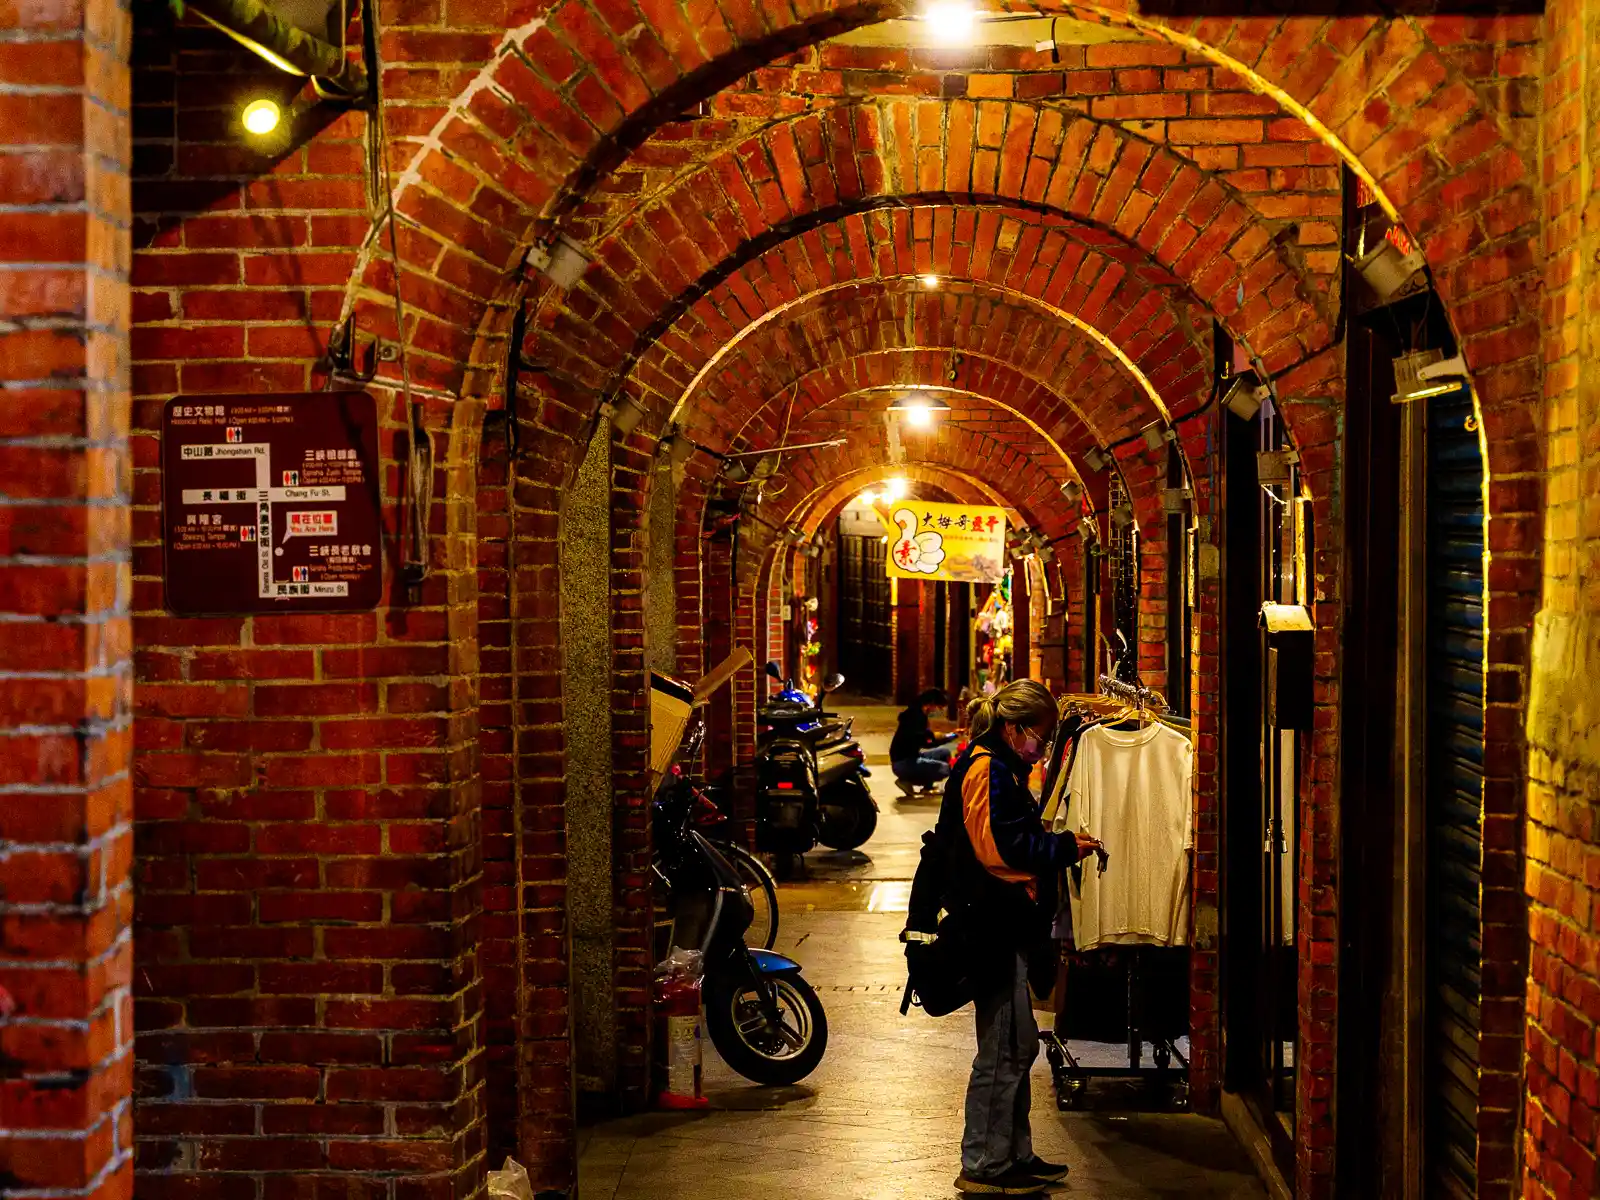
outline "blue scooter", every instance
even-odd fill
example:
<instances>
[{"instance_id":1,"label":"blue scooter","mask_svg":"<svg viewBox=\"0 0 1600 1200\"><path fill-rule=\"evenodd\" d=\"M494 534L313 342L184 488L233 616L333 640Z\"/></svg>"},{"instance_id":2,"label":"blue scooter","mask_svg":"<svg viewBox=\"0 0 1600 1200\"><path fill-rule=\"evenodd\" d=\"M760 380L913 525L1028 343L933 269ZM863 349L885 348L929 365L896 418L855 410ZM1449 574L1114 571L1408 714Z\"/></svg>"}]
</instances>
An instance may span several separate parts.
<instances>
[{"instance_id":1,"label":"blue scooter","mask_svg":"<svg viewBox=\"0 0 1600 1200\"><path fill-rule=\"evenodd\" d=\"M652 807L657 868L670 887L674 946L702 951L704 967L702 990L708 1035L721 1057L733 1070L756 1083L770 1086L795 1084L815 1070L826 1050L828 1030L824 1008L796 961L768 950L751 948L744 939L755 914L748 887L722 852L693 826L694 787L679 764L667 773ZM679 762L694 762L704 736L704 725L697 712L691 719Z\"/></svg>"}]
</instances>

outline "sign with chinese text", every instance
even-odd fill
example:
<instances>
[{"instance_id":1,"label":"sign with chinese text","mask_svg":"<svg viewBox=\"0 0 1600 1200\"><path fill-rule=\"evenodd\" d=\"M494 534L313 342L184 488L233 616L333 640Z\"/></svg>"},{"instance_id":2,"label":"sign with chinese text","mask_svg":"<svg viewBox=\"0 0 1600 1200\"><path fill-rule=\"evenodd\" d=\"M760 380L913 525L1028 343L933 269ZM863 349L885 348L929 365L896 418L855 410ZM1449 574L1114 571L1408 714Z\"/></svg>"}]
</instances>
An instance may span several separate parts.
<instances>
[{"instance_id":1,"label":"sign with chinese text","mask_svg":"<svg viewBox=\"0 0 1600 1200\"><path fill-rule=\"evenodd\" d=\"M879 504L874 507L889 533L890 545L886 556L887 572L891 578L928 579L955 582L996 583L1004 576L1006 553L1006 517L1002 508L902 500L889 505Z\"/></svg>"},{"instance_id":2,"label":"sign with chinese text","mask_svg":"<svg viewBox=\"0 0 1600 1200\"><path fill-rule=\"evenodd\" d=\"M170 401L164 410L162 453L166 604L177 615L359 610L377 606L382 594L382 531L376 405L363 391L303 394L187 397Z\"/></svg>"}]
</instances>

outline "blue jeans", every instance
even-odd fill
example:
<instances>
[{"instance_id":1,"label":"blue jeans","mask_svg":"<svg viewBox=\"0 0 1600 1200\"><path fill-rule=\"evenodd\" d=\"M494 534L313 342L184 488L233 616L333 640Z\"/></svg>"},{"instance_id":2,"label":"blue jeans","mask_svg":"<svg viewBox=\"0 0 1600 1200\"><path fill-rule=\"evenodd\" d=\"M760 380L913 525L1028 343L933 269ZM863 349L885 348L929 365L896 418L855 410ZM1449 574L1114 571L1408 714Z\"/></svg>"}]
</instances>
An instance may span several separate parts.
<instances>
[{"instance_id":1,"label":"blue jeans","mask_svg":"<svg viewBox=\"0 0 1600 1200\"><path fill-rule=\"evenodd\" d=\"M1026 961L1018 955L1009 979L1002 980L975 999L978 1046L966 1095L962 1159L963 1172L977 1179L991 1178L1032 1157L1030 1114L1030 1071L1039 1050L1038 1031L1028 987Z\"/></svg>"},{"instance_id":2,"label":"blue jeans","mask_svg":"<svg viewBox=\"0 0 1600 1200\"><path fill-rule=\"evenodd\" d=\"M922 787L929 787L946 779L951 773L950 762L954 748L953 743L924 750L916 759L899 761L891 764L891 770L896 778Z\"/></svg>"}]
</instances>

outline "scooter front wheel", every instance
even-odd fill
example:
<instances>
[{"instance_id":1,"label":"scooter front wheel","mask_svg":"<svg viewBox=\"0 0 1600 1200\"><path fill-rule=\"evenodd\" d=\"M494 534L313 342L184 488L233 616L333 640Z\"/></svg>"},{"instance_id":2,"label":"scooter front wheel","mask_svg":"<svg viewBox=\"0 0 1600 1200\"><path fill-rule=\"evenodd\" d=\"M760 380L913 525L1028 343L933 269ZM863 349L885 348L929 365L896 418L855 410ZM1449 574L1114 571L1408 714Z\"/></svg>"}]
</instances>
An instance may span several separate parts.
<instances>
[{"instance_id":1,"label":"scooter front wheel","mask_svg":"<svg viewBox=\"0 0 1600 1200\"><path fill-rule=\"evenodd\" d=\"M709 980L705 998L708 1034L717 1051L732 1070L756 1083L769 1086L792 1085L807 1077L819 1064L826 1050L828 1030L825 1012L814 990L799 975L765 976L758 986L726 976Z\"/></svg>"}]
</instances>

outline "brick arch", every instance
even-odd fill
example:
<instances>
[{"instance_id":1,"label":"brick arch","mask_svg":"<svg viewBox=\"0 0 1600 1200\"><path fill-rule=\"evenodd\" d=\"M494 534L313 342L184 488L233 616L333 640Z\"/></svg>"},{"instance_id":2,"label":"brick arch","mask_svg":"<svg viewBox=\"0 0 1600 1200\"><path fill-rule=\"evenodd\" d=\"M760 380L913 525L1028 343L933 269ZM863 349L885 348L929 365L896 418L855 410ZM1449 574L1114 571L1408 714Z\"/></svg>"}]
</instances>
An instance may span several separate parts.
<instances>
[{"instance_id":1,"label":"brick arch","mask_svg":"<svg viewBox=\"0 0 1600 1200\"><path fill-rule=\"evenodd\" d=\"M1059 443L1079 451L1091 444L1106 444L1163 417L1160 409L1098 341L1002 294L957 285L937 295L910 289L886 290L874 285L825 293L787 312L788 321L764 325L714 366L684 398L680 421L695 439L718 449L779 444L786 427L810 418L840 386L852 381L856 390L902 384L947 385L991 396Z\"/></svg>"},{"instance_id":2,"label":"brick arch","mask_svg":"<svg viewBox=\"0 0 1600 1200\"><path fill-rule=\"evenodd\" d=\"M763 326L783 319L821 293L876 283L887 289L920 289L919 273L938 274L946 288L1001 292L1101 339L1136 383L1176 404L1203 389L1208 373L1209 315L1186 299L1176 277L1119 240L1076 222L1015 207L937 204L851 213L786 241L744 264L687 311L634 371L630 389L651 407L680 398L719 356ZM555 349L553 337L541 340L540 349Z\"/></svg>"},{"instance_id":3,"label":"brick arch","mask_svg":"<svg viewBox=\"0 0 1600 1200\"><path fill-rule=\"evenodd\" d=\"M1312 287L1275 238L1285 227L1259 213L1228 184L1163 146L1143 140L1120 126L1016 101L872 99L819 112L808 112L763 129L644 204L596 242L597 262L578 293L548 298L538 322L569 355L572 373L613 391L653 345L673 346L668 334L680 317L753 257L852 212L931 201L1001 205L1069 217L1090 244L1118 243L1165 272L1222 321L1276 373L1302 360L1328 342L1333 320L1311 301Z\"/></svg>"},{"instance_id":4,"label":"brick arch","mask_svg":"<svg viewBox=\"0 0 1600 1200\"><path fill-rule=\"evenodd\" d=\"M625 34L599 26L585 7L568 0L512 29L426 135L401 176L397 207L430 227L490 219L498 232L524 238L535 221L568 210L621 150L638 144L672 103L680 108L709 95L767 57L888 14L870 6L849 6L800 18L789 9L706 9L692 29L672 10L657 10ZM1046 3L1031 7L1120 24L1212 60L1308 123L1308 135L1320 137L1381 186L1446 277L1440 280L1453 309L1505 275L1486 281L1482 267L1493 243L1506 241L1506 213L1532 211L1526 168L1498 114L1428 34L1450 28L1447 20L1347 17L1324 20L1167 21L1131 14L1123 4ZM1505 323L1504 311L1457 321L1468 336ZM382 282L369 261L355 272L351 294ZM1513 234L1532 264L1531 234Z\"/></svg>"}]
</instances>

